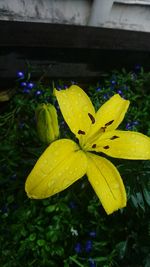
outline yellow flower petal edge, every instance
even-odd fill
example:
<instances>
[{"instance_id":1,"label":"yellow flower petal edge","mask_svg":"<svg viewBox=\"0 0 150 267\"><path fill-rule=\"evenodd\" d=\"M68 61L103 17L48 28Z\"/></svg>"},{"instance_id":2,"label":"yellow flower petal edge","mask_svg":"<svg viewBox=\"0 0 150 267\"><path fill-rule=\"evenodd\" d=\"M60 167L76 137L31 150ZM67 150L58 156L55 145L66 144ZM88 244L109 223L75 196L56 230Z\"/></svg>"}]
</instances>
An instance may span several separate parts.
<instances>
[{"instance_id":1,"label":"yellow flower petal edge","mask_svg":"<svg viewBox=\"0 0 150 267\"><path fill-rule=\"evenodd\" d=\"M93 188L100 200L107 214L110 214L115 211L126 206L126 200L127 202L125 189L121 178L119 173L115 167L111 162L106 159L88 152L87 155L88 160L87 171L87 175L90 182Z\"/></svg>"},{"instance_id":2,"label":"yellow flower petal edge","mask_svg":"<svg viewBox=\"0 0 150 267\"><path fill-rule=\"evenodd\" d=\"M150 158L150 138L143 134L137 132L116 130L114 131L106 132L97 140L96 145L95 151L100 152L102 152L112 157L120 158L124 159L143 160L149 160Z\"/></svg>"},{"instance_id":3,"label":"yellow flower petal edge","mask_svg":"<svg viewBox=\"0 0 150 267\"><path fill-rule=\"evenodd\" d=\"M126 113L130 103L129 101L122 98L119 94L116 94L113 96L106 102L100 107L96 114L95 120L95 124L92 125L86 141L88 144L88 139L92 139L91 138L94 134L97 138L99 134L100 136L100 129L102 129L106 131L106 132L109 131L114 130L119 126L123 119Z\"/></svg>"},{"instance_id":4,"label":"yellow flower petal edge","mask_svg":"<svg viewBox=\"0 0 150 267\"><path fill-rule=\"evenodd\" d=\"M29 198L39 199L46 198L55 194L65 189L73 183L80 178L86 173L87 163L86 155L81 151L76 143L71 140L66 139L62 139L52 143L45 151L41 156L26 180L25 189L27 194Z\"/></svg>"},{"instance_id":5,"label":"yellow flower petal edge","mask_svg":"<svg viewBox=\"0 0 150 267\"><path fill-rule=\"evenodd\" d=\"M92 104L90 99L87 95L81 88L76 85L72 85L67 89L59 91L55 89L54 92L55 95L59 104L62 114L66 122L73 133L75 134L78 139L83 138L84 138L84 136L88 131L92 123L91 120L90 115L95 118L95 110ZM83 133L83 135L81 134L79 133Z\"/></svg>"}]
</instances>

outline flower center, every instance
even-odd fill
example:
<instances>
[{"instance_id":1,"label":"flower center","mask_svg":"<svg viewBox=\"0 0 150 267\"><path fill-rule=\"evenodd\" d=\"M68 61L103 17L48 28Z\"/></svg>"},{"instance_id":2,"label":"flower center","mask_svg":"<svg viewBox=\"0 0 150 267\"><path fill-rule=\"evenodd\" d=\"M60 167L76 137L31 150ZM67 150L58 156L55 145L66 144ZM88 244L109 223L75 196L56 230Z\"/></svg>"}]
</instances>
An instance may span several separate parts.
<instances>
[{"instance_id":1,"label":"flower center","mask_svg":"<svg viewBox=\"0 0 150 267\"><path fill-rule=\"evenodd\" d=\"M88 133L84 131L81 129L78 130L78 134L81 136L80 141L80 146L83 151L100 151L101 148L107 150L110 148L110 139L111 141L116 139L120 137L116 135L112 135L111 137L103 138L101 144L98 141L101 135L105 133L107 129L114 121L115 120L110 120L91 134L89 129ZM95 119L91 113L88 113L88 117L89 117L92 123L92 125L95 124ZM108 145L107 143L108 140Z\"/></svg>"}]
</instances>

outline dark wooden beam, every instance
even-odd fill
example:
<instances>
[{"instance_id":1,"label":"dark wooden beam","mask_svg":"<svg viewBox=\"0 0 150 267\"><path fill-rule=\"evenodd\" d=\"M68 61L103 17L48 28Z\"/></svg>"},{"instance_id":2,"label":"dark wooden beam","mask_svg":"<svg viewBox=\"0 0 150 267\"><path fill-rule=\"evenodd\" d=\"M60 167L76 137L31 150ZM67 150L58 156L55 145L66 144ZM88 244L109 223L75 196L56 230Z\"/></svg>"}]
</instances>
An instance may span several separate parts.
<instances>
[{"instance_id":1,"label":"dark wooden beam","mask_svg":"<svg viewBox=\"0 0 150 267\"><path fill-rule=\"evenodd\" d=\"M150 51L150 33L133 31L103 28L83 26L66 25L56 24L42 23L7 21L0 21L0 46L19 47L34 47L65 48L82 48L114 50L121 50L144 51Z\"/></svg>"},{"instance_id":2,"label":"dark wooden beam","mask_svg":"<svg viewBox=\"0 0 150 267\"><path fill-rule=\"evenodd\" d=\"M0 21L0 79L1 87L10 86L16 77L16 72L19 70L27 70L27 65L31 65L32 77L34 78L38 78L46 71L47 71L46 75L50 78L55 79L69 79L82 80L99 79L104 72L116 69L120 69L124 67L128 70L132 70L135 64L138 63L142 65L145 69L149 69L150 55L150 33L121 30L92 27L54 24L26 22Z\"/></svg>"}]
</instances>

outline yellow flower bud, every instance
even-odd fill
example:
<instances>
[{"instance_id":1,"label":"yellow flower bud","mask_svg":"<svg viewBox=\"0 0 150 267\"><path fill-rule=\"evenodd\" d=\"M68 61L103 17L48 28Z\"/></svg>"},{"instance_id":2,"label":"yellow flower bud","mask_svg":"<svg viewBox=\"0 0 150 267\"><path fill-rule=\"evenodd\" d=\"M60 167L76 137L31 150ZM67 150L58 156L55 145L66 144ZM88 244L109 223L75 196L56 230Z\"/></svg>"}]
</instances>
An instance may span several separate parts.
<instances>
[{"instance_id":1,"label":"yellow flower bud","mask_svg":"<svg viewBox=\"0 0 150 267\"><path fill-rule=\"evenodd\" d=\"M59 128L58 123L57 112L55 108L52 104L39 104L35 111L37 124L37 129L39 137L40 140L44 143L49 144L58 138L59 134Z\"/></svg>"}]
</instances>

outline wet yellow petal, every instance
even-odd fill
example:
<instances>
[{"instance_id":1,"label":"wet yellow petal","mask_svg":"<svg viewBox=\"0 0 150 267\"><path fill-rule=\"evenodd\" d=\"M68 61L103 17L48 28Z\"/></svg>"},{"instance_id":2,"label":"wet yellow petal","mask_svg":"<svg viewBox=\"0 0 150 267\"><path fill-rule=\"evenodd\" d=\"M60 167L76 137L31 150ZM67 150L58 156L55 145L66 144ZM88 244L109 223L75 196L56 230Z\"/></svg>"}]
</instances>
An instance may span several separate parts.
<instances>
[{"instance_id":1,"label":"wet yellow petal","mask_svg":"<svg viewBox=\"0 0 150 267\"><path fill-rule=\"evenodd\" d=\"M97 141L95 150L98 152L103 152L108 155L113 157L127 159L132 159L136 160L140 159L142 160L146 160L150 159L150 138L143 134L137 132L127 131L123 131L115 130L117 131L113 131L105 133Z\"/></svg>"},{"instance_id":2,"label":"wet yellow petal","mask_svg":"<svg viewBox=\"0 0 150 267\"><path fill-rule=\"evenodd\" d=\"M31 198L39 199L46 198L59 192L63 190L69 186L84 175L86 171L87 161L86 156L83 151L81 151L76 143L70 140L65 139L61 139L52 143L45 151L39 159L31 172L28 177L26 181L25 189L27 193L27 195Z\"/></svg>"},{"instance_id":3,"label":"wet yellow petal","mask_svg":"<svg viewBox=\"0 0 150 267\"><path fill-rule=\"evenodd\" d=\"M94 117L95 115L95 111L90 99L84 91L79 87L75 85L73 85L67 89L59 91L55 90L54 92L58 101L60 108L64 118L71 130L76 136L79 139L85 135L89 129L92 122L89 114L90 114ZM77 133L79 132L80 134Z\"/></svg>"},{"instance_id":4,"label":"wet yellow petal","mask_svg":"<svg viewBox=\"0 0 150 267\"><path fill-rule=\"evenodd\" d=\"M90 131L86 142L88 143L88 138L90 141L91 137L95 135L97 137L104 129L107 133L107 131L115 130L122 121L129 106L129 101L122 98L121 98L119 94L116 94L112 97L105 103L100 107L96 114L95 120L95 124L93 124Z\"/></svg>"},{"instance_id":5,"label":"wet yellow petal","mask_svg":"<svg viewBox=\"0 0 150 267\"><path fill-rule=\"evenodd\" d=\"M106 159L91 153L87 153L88 162L87 173L88 178L92 186L100 200L107 214L110 214L115 211L126 206L126 194L123 182L118 171L112 163Z\"/></svg>"}]
</instances>

